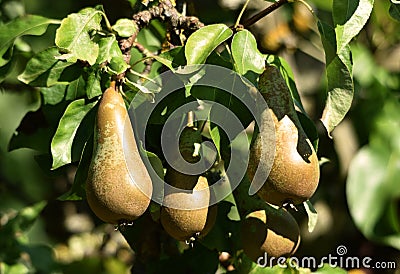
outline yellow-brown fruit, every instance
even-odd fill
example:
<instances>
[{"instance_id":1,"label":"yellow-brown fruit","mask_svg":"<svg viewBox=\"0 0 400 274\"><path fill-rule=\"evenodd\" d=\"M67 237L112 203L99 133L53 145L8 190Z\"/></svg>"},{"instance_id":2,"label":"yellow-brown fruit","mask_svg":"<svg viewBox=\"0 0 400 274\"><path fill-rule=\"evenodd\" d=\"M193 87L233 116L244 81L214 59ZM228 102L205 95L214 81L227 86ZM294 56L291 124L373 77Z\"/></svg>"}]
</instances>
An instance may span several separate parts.
<instances>
[{"instance_id":1,"label":"yellow-brown fruit","mask_svg":"<svg viewBox=\"0 0 400 274\"><path fill-rule=\"evenodd\" d=\"M149 205L152 192L152 184L151 179L141 158L135 139L134 134L122 96L116 90L114 85L113 85L105 91L99 104L96 120L95 129L94 150L86 184L86 194L89 205L93 212L102 220L109 223L116 224L122 221L130 221L134 220L143 214Z\"/></svg>"},{"instance_id":2,"label":"yellow-brown fruit","mask_svg":"<svg viewBox=\"0 0 400 274\"><path fill-rule=\"evenodd\" d=\"M315 151L311 143L303 129L296 113L291 95L285 81L280 73L278 68L274 66L267 66L265 70L260 77L259 84L259 89L270 108L263 111L261 119L262 123L259 127L259 132L253 142L250 153L249 165L247 173L251 181L253 179L258 165L262 168L270 166L270 163L266 163L265 156L262 151L271 151L270 146L275 146L275 157L268 178L259 191L258 195L267 202L280 206L287 202L291 202L295 204L299 204L310 198L314 193L318 185L319 179L319 162ZM275 129L275 142L269 142L271 139L271 134ZM273 123L270 123L268 117L272 118Z\"/></svg>"},{"instance_id":3,"label":"yellow-brown fruit","mask_svg":"<svg viewBox=\"0 0 400 274\"><path fill-rule=\"evenodd\" d=\"M201 238L205 236L212 228L215 223L217 212L217 207L213 206L209 207L210 194L209 186L206 177L200 176L191 193L177 192L169 193L164 196L164 203L174 205L171 207L162 207L161 212L161 223L167 233L178 241L188 241L192 239L192 237ZM171 175L170 179L174 180L174 175ZM187 210L187 208L196 208L198 209ZM173 208L178 206L183 209ZM205 189L208 191L200 191Z\"/></svg>"},{"instance_id":4,"label":"yellow-brown fruit","mask_svg":"<svg viewBox=\"0 0 400 274\"><path fill-rule=\"evenodd\" d=\"M273 212L262 210L255 211L248 214L242 222L241 229L241 238L244 252L249 258L255 262L257 262L260 257L265 258L265 254L266 252L268 257L288 257L295 252L300 242L300 233L298 225L295 220L285 209L281 208Z\"/></svg>"}]
</instances>

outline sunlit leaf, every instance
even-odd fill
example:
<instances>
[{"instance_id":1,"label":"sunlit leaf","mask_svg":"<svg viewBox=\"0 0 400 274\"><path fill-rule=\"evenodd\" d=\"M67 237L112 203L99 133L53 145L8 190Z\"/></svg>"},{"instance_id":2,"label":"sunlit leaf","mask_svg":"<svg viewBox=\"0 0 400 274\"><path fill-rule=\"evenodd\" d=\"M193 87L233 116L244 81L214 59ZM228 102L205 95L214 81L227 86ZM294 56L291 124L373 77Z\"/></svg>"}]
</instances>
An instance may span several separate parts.
<instances>
[{"instance_id":1,"label":"sunlit leaf","mask_svg":"<svg viewBox=\"0 0 400 274\"><path fill-rule=\"evenodd\" d=\"M128 69L129 65L125 61L116 39L115 36L111 36L100 39L99 44L99 54L97 58L96 63L100 64L106 62L107 62L110 68L114 74L118 74L122 73Z\"/></svg>"},{"instance_id":2,"label":"sunlit leaf","mask_svg":"<svg viewBox=\"0 0 400 274\"><path fill-rule=\"evenodd\" d=\"M124 37L129 37L133 35L137 30L137 26L133 23L133 20L125 18L124 18L117 20L117 22L112 27L113 30L116 31L119 36Z\"/></svg>"},{"instance_id":3,"label":"sunlit leaf","mask_svg":"<svg viewBox=\"0 0 400 274\"><path fill-rule=\"evenodd\" d=\"M64 113L60 120L57 130L52 140L51 145L51 151L53 159L52 169L56 169L66 164L71 163L72 157L72 146L74 139L75 135L82 120L85 116L96 103L97 102L93 102L85 105L85 99L79 99L70 103Z\"/></svg>"},{"instance_id":4,"label":"sunlit leaf","mask_svg":"<svg viewBox=\"0 0 400 274\"><path fill-rule=\"evenodd\" d=\"M336 36L337 42L337 53L340 53L349 43L360 31L364 26L369 18L372 11L374 0L333 0L333 16L335 27Z\"/></svg>"},{"instance_id":5,"label":"sunlit leaf","mask_svg":"<svg viewBox=\"0 0 400 274\"><path fill-rule=\"evenodd\" d=\"M99 51L99 45L92 40L92 32L102 29L100 24L102 17L101 12L93 8L86 8L77 13L70 14L68 17L62 20L61 25L57 30L56 33L55 43L64 54L58 58L64 59L70 62L75 62L78 60L86 61L91 65L95 64Z\"/></svg>"},{"instance_id":6,"label":"sunlit leaf","mask_svg":"<svg viewBox=\"0 0 400 274\"><path fill-rule=\"evenodd\" d=\"M317 223L318 217L318 215L315 209L312 204L308 199L305 203L304 201L304 205L308 218L308 231L311 233L314 229Z\"/></svg>"},{"instance_id":7,"label":"sunlit leaf","mask_svg":"<svg viewBox=\"0 0 400 274\"><path fill-rule=\"evenodd\" d=\"M354 94L354 90L352 74L352 65L351 54L349 45L344 46L341 51L337 53L336 48L335 32L330 26L319 20L318 26L325 51L326 59L326 72L328 84L327 90L325 107L321 119L329 135L330 135L333 130L343 119L349 110L350 109Z\"/></svg>"},{"instance_id":8,"label":"sunlit leaf","mask_svg":"<svg viewBox=\"0 0 400 274\"><path fill-rule=\"evenodd\" d=\"M188 65L199 64L203 64L212 51L223 42L229 38L232 34L232 30L224 24L213 24L201 28L195 32L189 37L185 46L185 54Z\"/></svg>"},{"instance_id":9,"label":"sunlit leaf","mask_svg":"<svg viewBox=\"0 0 400 274\"><path fill-rule=\"evenodd\" d=\"M248 72L262 73L264 69L265 65L265 58L260 52L257 47L257 42L255 38L252 33L247 30L242 30L235 34L233 37L231 45L232 56L235 62L236 67L237 71L240 75L244 75Z\"/></svg>"},{"instance_id":10,"label":"sunlit leaf","mask_svg":"<svg viewBox=\"0 0 400 274\"><path fill-rule=\"evenodd\" d=\"M161 54L154 56L154 59L166 66L170 69L173 70L177 67L185 64L184 48L180 46L169 50L161 53Z\"/></svg>"},{"instance_id":11,"label":"sunlit leaf","mask_svg":"<svg viewBox=\"0 0 400 274\"><path fill-rule=\"evenodd\" d=\"M23 73L18 76L18 79L22 82L26 84L31 84L35 86L48 87L59 83L59 80L63 71L74 63L59 60L55 57L60 55L56 47L51 47L40 52L33 57L29 60Z\"/></svg>"},{"instance_id":12,"label":"sunlit leaf","mask_svg":"<svg viewBox=\"0 0 400 274\"><path fill-rule=\"evenodd\" d=\"M1 269L5 272L3 273L14 274L26 274L30 272L30 270L27 266L23 264L19 264L7 265L6 263L2 262L0 262L0 269Z\"/></svg>"},{"instance_id":13,"label":"sunlit leaf","mask_svg":"<svg viewBox=\"0 0 400 274\"><path fill-rule=\"evenodd\" d=\"M16 38L20 37L24 35L42 35L50 24L59 24L60 21L47 18L35 15L25 15L27 16L17 18L11 21L6 24L0 25L0 66L2 66L9 62L11 55L10 53L6 58L5 55L9 49L13 44Z\"/></svg>"},{"instance_id":14,"label":"sunlit leaf","mask_svg":"<svg viewBox=\"0 0 400 274\"><path fill-rule=\"evenodd\" d=\"M333 130L343 119L349 110L351 106L354 94L353 80L351 73L347 68L348 68L342 61L338 55L331 63L327 65L328 93L327 94L326 104L323 112L321 120L326 128L329 134L333 131Z\"/></svg>"}]
</instances>

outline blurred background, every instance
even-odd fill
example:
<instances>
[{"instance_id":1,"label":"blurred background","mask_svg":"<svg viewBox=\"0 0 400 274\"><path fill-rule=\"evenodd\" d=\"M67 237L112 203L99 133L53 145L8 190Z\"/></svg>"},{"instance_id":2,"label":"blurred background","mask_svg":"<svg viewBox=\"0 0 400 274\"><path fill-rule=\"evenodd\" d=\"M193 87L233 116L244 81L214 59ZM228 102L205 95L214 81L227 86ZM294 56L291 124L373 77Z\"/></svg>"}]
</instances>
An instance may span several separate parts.
<instances>
[{"instance_id":1,"label":"blurred background","mask_svg":"<svg viewBox=\"0 0 400 274\"><path fill-rule=\"evenodd\" d=\"M324 72L324 55L314 17L306 7L300 3L287 5L253 25L250 29L257 39L261 52L280 55L288 61L294 71L297 87L306 110L317 126L319 137L318 157L324 162L321 168L321 178L318 190L311 200L318 214L318 222L312 234L307 231L307 221L303 214L294 212L302 226L302 241L296 257L311 256L321 258L329 254L337 255L336 248L340 245L347 247L347 256L372 257L373 261L394 262L400 268L400 45L400 23L390 16L390 0L375 1L372 17L352 44L354 67L355 95L351 109L344 121L336 128L330 139L319 120L322 114L326 84ZM77 273L129 273L136 260L136 256L120 233L114 233L114 227L102 223L93 215L84 201L57 201L58 197L69 190L73 182L76 166L72 165L50 172L51 160L48 146L57 126L64 105L45 105L40 108L41 96L39 92L19 82L16 78L33 53L53 45L56 26L50 26L45 35L37 37L25 37L16 42L17 61L6 68L12 72L4 79L4 71L0 71L0 179L0 263L0 273ZM38 14L49 18L60 19L87 6L102 4L111 23L122 17L130 17L133 12L131 2L125 0L109 1L84 0L80 1L26 0L0 0L0 16L2 23L24 14ZM244 0L188 0L183 6L187 14L198 16L205 24L222 22L233 26L243 5ZM319 17L331 22L331 1L321 0L307 0ZM251 0L243 18L247 18L266 7L267 1ZM399 273L394 269L386 269L379 273ZM378 273L375 269L364 269L362 273ZM17 130L26 136L15 136ZM27 148L19 148L24 141Z\"/></svg>"}]
</instances>

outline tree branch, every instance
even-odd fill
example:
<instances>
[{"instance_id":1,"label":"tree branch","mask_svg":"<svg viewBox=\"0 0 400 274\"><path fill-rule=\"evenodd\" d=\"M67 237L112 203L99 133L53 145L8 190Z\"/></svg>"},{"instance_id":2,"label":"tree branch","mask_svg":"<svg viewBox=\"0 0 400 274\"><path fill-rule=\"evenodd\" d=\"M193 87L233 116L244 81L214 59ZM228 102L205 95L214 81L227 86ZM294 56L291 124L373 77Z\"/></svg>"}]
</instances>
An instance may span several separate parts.
<instances>
[{"instance_id":1,"label":"tree branch","mask_svg":"<svg viewBox=\"0 0 400 274\"><path fill-rule=\"evenodd\" d=\"M277 0L279 1L275 2L260 12L256 14L250 18L245 21L242 25L245 28L247 28L255 23L272 12L285 4L289 2L289 0Z\"/></svg>"}]
</instances>

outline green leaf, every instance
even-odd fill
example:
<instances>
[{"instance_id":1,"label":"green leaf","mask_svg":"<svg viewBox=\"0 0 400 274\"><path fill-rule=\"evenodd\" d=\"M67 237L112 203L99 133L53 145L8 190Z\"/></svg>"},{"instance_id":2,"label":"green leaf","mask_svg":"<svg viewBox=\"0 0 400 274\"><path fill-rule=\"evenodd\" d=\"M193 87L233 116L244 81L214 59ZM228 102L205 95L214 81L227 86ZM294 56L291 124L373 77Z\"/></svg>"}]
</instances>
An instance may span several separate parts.
<instances>
[{"instance_id":1,"label":"green leaf","mask_svg":"<svg viewBox=\"0 0 400 274\"><path fill-rule=\"evenodd\" d=\"M349 110L351 106L354 94L353 81L351 73L346 65L342 61L338 55L327 67L328 91L325 108L324 109L321 120L328 132L329 135L333 130L343 119Z\"/></svg>"},{"instance_id":2,"label":"green leaf","mask_svg":"<svg viewBox=\"0 0 400 274\"><path fill-rule=\"evenodd\" d=\"M179 46L162 53L154 56L154 59L166 66L171 70L173 70L179 66L181 66L185 65L185 60L184 51L182 46Z\"/></svg>"},{"instance_id":3,"label":"green leaf","mask_svg":"<svg viewBox=\"0 0 400 274\"><path fill-rule=\"evenodd\" d=\"M78 98L83 97L86 93L86 82L84 78L83 77L79 77L79 78L75 80L68 85L66 93L65 100L74 100Z\"/></svg>"},{"instance_id":4,"label":"green leaf","mask_svg":"<svg viewBox=\"0 0 400 274\"><path fill-rule=\"evenodd\" d=\"M31 270L25 265L20 263L12 265L8 265L3 262L0 262L0 269L5 272L3 273L12 274L27 274L31 272Z\"/></svg>"},{"instance_id":5,"label":"green leaf","mask_svg":"<svg viewBox=\"0 0 400 274\"><path fill-rule=\"evenodd\" d=\"M23 73L18 76L18 79L22 82L26 84L30 84L34 86L42 87L46 87L65 82L59 82L62 73L65 69L74 63L57 60L56 57L60 55L56 47L51 47L40 52L34 56L29 60ZM67 84L67 82L64 83Z\"/></svg>"},{"instance_id":6,"label":"green leaf","mask_svg":"<svg viewBox=\"0 0 400 274\"><path fill-rule=\"evenodd\" d=\"M212 121L210 117L209 119L210 127L210 135L214 145L215 145L216 148L218 153L218 156L221 157L221 138L223 138L220 134L219 127L211 122Z\"/></svg>"},{"instance_id":7,"label":"green leaf","mask_svg":"<svg viewBox=\"0 0 400 274\"><path fill-rule=\"evenodd\" d=\"M18 232L22 232L25 233L26 231L30 229L37 219L39 215L46 205L46 201L42 201L30 206L26 207L19 211L17 215L6 223L6 225L1 229L7 230L11 229L12 233L12 235L17 235L14 233Z\"/></svg>"},{"instance_id":8,"label":"green leaf","mask_svg":"<svg viewBox=\"0 0 400 274\"><path fill-rule=\"evenodd\" d=\"M164 170L162 162L156 154L146 150L143 148L143 144L141 141L139 146L140 154L152 180L154 184L153 194L155 199L161 200L164 196L164 190L162 182L158 183L154 183L155 182L161 179L162 181L164 178ZM160 216L160 212L161 206L157 203L152 201L149 207L150 213L153 220L159 220Z\"/></svg>"},{"instance_id":9,"label":"green leaf","mask_svg":"<svg viewBox=\"0 0 400 274\"><path fill-rule=\"evenodd\" d=\"M328 64L332 62L336 55L336 46L337 48L336 39L336 35L334 29L329 25L323 21L319 20L318 19L317 24L318 28L323 46L325 53L326 64Z\"/></svg>"},{"instance_id":10,"label":"green leaf","mask_svg":"<svg viewBox=\"0 0 400 274\"><path fill-rule=\"evenodd\" d=\"M85 144L79 163L78 168L75 175L73 184L70 190L57 198L62 201L68 200L83 200L86 196L85 189L85 185L87 177L89 170L90 163L92 158L93 146L93 136L91 136Z\"/></svg>"},{"instance_id":11,"label":"green leaf","mask_svg":"<svg viewBox=\"0 0 400 274\"><path fill-rule=\"evenodd\" d=\"M336 43L333 29L328 25L320 21L319 20L318 26L326 55L326 71L328 84L327 86L326 103L321 120L327 130L329 136L333 130L343 119L349 110L351 106L354 94L354 90L352 74L352 67L351 54L349 45L345 45L340 52L336 53Z\"/></svg>"},{"instance_id":12,"label":"green leaf","mask_svg":"<svg viewBox=\"0 0 400 274\"><path fill-rule=\"evenodd\" d=\"M96 69L90 69L89 72L89 74L86 81L86 87L85 85L86 94L89 99L91 99L102 94L102 90L100 80L101 82L101 77L100 70Z\"/></svg>"},{"instance_id":13,"label":"green leaf","mask_svg":"<svg viewBox=\"0 0 400 274\"><path fill-rule=\"evenodd\" d=\"M311 233L314 229L317 223L318 217L318 215L315 209L312 204L308 199L305 203L304 201L304 207L308 217L308 231Z\"/></svg>"},{"instance_id":14,"label":"green leaf","mask_svg":"<svg viewBox=\"0 0 400 274\"><path fill-rule=\"evenodd\" d=\"M42 35L47 29L48 25L53 24L57 24L61 23L57 20L50 19L43 17L35 15L25 15L27 16L17 18L11 21L6 24L0 25L0 66L2 66L9 62L12 54L7 54L9 56L5 56L10 47L11 47L16 39L24 35Z\"/></svg>"},{"instance_id":15,"label":"green leaf","mask_svg":"<svg viewBox=\"0 0 400 274\"><path fill-rule=\"evenodd\" d=\"M400 4L395 4L392 2L390 7L389 9L389 13L392 18L400 22Z\"/></svg>"},{"instance_id":16,"label":"green leaf","mask_svg":"<svg viewBox=\"0 0 400 274\"><path fill-rule=\"evenodd\" d=\"M86 8L77 13L70 14L68 17L62 20L61 25L57 30L56 33L55 43L65 54L59 57L70 62L75 62L78 60L86 61L91 65L95 64L99 51L99 45L92 40L92 32L100 30L101 26L100 24L102 17L101 11L91 8Z\"/></svg>"},{"instance_id":17,"label":"green leaf","mask_svg":"<svg viewBox=\"0 0 400 274\"><path fill-rule=\"evenodd\" d=\"M56 85L54 85L50 87L44 87L40 89L40 91L43 96L44 104L46 104L55 105L59 103L64 99L65 93L67 88L66 85L60 84Z\"/></svg>"},{"instance_id":18,"label":"green leaf","mask_svg":"<svg viewBox=\"0 0 400 274\"><path fill-rule=\"evenodd\" d=\"M51 143L51 152L53 159L52 170L56 169L66 164L71 163L72 157L72 146L74 139L75 135L82 120L85 116L96 103L97 102L93 102L85 105L85 99L79 99L70 103L64 113L60 120L58 127L54 136Z\"/></svg>"},{"instance_id":19,"label":"green leaf","mask_svg":"<svg viewBox=\"0 0 400 274\"><path fill-rule=\"evenodd\" d=\"M109 64L110 68L114 74L118 74L122 73L128 69L129 65L125 61L115 36L111 36L100 39L99 44L99 54L96 63L100 64L106 62Z\"/></svg>"},{"instance_id":20,"label":"green leaf","mask_svg":"<svg viewBox=\"0 0 400 274\"><path fill-rule=\"evenodd\" d=\"M133 20L125 18L121 18L123 19L119 19L112 27L113 30L121 37L129 37L133 35L137 30L137 26L134 24Z\"/></svg>"},{"instance_id":21,"label":"green leaf","mask_svg":"<svg viewBox=\"0 0 400 274\"><path fill-rule=\"evenodd\" d=\"M200 240L202 245L206 246L209 250L222 250L234 254L233 246L235 245L236 240L240 235L240 218L230 218L230 215L238 215L233 196L229 195L232 201L223 200L217 204L218 208L216 222L213 228L206 236L206 237Z\"/></svg>"},{"instance_id":22,"label":"green leaf","mask_svg":"<svg viewBox=\"0 0 400 274\"><path fill-rule=\"evenodd\" d=\"M318 28L321 35L322 42L325 50L328 85L326 104L321 120L330 135L333 129L339 124L350 109L354 94L351 54L349 44L352 39L357 35L364 26L371 14L374 0L333 0L333 17L335 26L334 30L328 25L320 21L318 23Z\"/></svg>"},{"instance_id":23,"label":"green leaf","mask_svg":"<svg viewBox=\"0 0 400 274\"><path fill-rule=\"evenodd\" d=\"M157 155L151 152L147 151L145 151L146 157L148 158L149 162L151 165L157 176L162 179L164 178L164 171L163 166L161 161ZM140 148L143 149L142 153L144 150L142 147Z\"/></svg>"},{"instance_id":24,"label":"green leaf","mask_svg":"<svg viewBox=\"0 0 400 274\"><path fill-rule=\"evenodd\" d=\"M371 14L373 7L374 0L333 0L333 16L335 27L336 36L337 42L337 53L340 53L361 30L364 26L369 18Z\"/></svg>"},{"instance_id":25,"label":"green leaf","mask_svg":"<svg viewBox=\"0 0 400 274\"><path fill-rule=\"evenodd\" d=\"M394 214L394 216L386 215L391 211L393 206L396 208L396 201L400 196L399 189L397 185L400 174L399 169L395 170L396 161L400 162L400 156L399 152L391 154L376 148L366 146L359 151L352 161L349 170L346 193L351 215L356 225L367 238L392 246L400 250L400 232L398 227L399 217ZM369 170L374 170L374 174L372 177Z\"/></svg>"},{"instance_id":26,"label":"green leaf","mask_svg":"<svg viewBox=\"0 0 400 274\"><path fill-rule=\"evenodd\" d=\"M369 145L363 147L356 155L353 159L350 166L348 176L346 193L350 212L356 225L367 238L400 249L400 218L398 214L398 202L400 198L400 190L398 186L398 179L400 175L400 169L398 168L400 161L400 129L399 125L400 115L398 111L400 105L397 99L393 97L389 97L385 103L381 112L377 118L373 121L373 127L370 137ZM374 171L371 177L370 169Z\"/></svg>"},{"instance_id":27,"label":"green leaf","mask_svg":"<svg viewBox=\"0 0 400 274\"><path fill-rule=\"evenodd\" d=\"M223 24L213 24L201 28L195 32L189 37L185 46L185 55L188 65L199 64L203 64L214 49L230 37L231 37L233 32L230 28Z\"/></svg>"},{"instance_id":28,"label":"green leaf","mask_svg":"<svg viewBox=\"0 0 400 274\"><path fill-rule=\"evenodd\" d=\"M263 72L265 65L265 59L258 49L256 40L252 33L247 30L242 30L235 34L233 37L231 45L232 56L235 62L236 71L241 75L244 75L249 72L254 72L259 74Z\"/></svg>"},{"instance_id":29,"label":"green leaf","mask_svg":"<svg viewBox=\"0 0 400 274\"><path fill-rule=\"evenodd\" d=\"M8 75L12 70L14 63L14 62L10 61L12 62L9 62L5 65L1 67L0 68L0 83L1 83L6 79Z\"/></svg>"}]
</instances>

